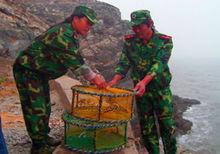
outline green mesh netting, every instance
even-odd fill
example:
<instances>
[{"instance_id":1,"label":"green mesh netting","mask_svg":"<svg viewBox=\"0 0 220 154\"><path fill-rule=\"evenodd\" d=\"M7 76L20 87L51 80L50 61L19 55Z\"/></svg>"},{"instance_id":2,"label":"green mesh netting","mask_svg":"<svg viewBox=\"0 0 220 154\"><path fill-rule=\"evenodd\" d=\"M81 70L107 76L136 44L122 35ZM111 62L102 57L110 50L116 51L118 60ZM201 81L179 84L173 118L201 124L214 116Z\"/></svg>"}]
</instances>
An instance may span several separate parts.
<instances>
[{"instance_id":1,"label":"green mesh netting","mask_svg":"<svg viewBox=\"0 0 220 154\"><path fill-rule=\"evenodd\" d=\"M100 153L113 151L119 149L125 145L127 140L126 132L127 128L127 123L118 123L110 124L110 125L106 123L92 122L78 119L66 113L63 115L63 119L65 123L65 145L69 148L73 150L82 151L80 152Z\"/></svg>"}]
</instances>

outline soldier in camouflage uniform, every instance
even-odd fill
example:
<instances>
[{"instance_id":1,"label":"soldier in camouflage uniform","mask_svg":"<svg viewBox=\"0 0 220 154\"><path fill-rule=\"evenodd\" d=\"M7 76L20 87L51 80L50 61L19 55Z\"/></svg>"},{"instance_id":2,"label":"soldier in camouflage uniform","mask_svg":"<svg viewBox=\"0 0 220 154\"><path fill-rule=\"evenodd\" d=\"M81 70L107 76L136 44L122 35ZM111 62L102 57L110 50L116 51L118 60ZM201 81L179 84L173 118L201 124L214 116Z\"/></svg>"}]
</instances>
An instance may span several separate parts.
<instances>
[{"instance_id":1,"label":"soldier in camouflage uniform","mask_svg":"<svg viewBox=\"0 0 220 154\"><path fill-rule=\"evenodd\" d=\"M93 72L85 63L79 52L79 36L86 36L94 23L96 23L96 13L91 8L84 6L77 6L72 15L63 22L50 28L43 34L34 39L34 40L30 46L19 54L15 61L13 68L14 77L16 82L17 88L19 92L21 104L27 130L32 140L32 146L31 153L37 153L41 154L46 153L52 153L53 149L52 146L58 145L61 141L57 141L48 135L50 130L49 125L49 120L51 109L48 80L55 79L65 74L69 69L80 75L82 75L89 81L101 88L106 84L103 78L99 75Z\"/></svg>"},{"instance_id":2,"label":"soldier in camouflage uniform","mask_svg":"<svg viewBox=\"0 0 220 154\"><path fill-rule=\"evenodd\" d=\"M160 134L163 142L164 150L165 154L176 154L176 141L174 134L176 126L173 117L173 113L172 94L170 88L171 74L169 70L168 63L173 45L171 37L157 32L154 27L153 21L148 10L139 10L131 13L131 24L134 34L125 36L125 40L124 45L119 62L115 70L116 73L112 80L108 84L111 86L115 85L120 80L125 76L129 69L131 69L131 77L133 80L135 86L134 90L138 91L137 92L137 97L136 99L138 111L144 143L149 153L155 154L159 154L159 137L156 126L155 122L157 117L159 125Z\"/></svg>"}]
</instances>

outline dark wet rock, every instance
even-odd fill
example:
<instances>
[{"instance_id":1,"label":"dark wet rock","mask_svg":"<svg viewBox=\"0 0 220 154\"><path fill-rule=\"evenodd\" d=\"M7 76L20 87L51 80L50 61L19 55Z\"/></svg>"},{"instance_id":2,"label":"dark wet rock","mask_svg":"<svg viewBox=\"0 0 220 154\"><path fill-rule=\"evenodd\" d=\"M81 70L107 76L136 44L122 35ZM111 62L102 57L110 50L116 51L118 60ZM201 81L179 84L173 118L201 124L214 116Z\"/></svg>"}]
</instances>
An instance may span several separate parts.
<instances>
[{"instance_id":1,"label":"dark wet rock","mask_svg":"<svg viewBox=\"0 0 220 154\"><path fill-rule=\"evenodd\" d=\"M177 127L177 132L179 135L183 135L190 131L192 126L193 125L191 121L188 120L183 118L183 113L193 105L201 104L200 103L199 101L194 99L182 98L178 96L174 96L173 98L174 108L174 115Z\"/></svg>"}]
</instances>

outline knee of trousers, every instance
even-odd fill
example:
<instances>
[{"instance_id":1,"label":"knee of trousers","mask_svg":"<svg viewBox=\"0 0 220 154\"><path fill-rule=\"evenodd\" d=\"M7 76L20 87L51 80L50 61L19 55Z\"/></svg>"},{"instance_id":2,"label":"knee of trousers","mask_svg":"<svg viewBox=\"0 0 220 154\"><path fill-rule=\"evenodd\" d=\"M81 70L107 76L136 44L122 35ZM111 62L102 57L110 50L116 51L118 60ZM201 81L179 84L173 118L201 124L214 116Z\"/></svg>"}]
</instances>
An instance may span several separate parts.
<instances>
[{"instance_id":1,"label":"knee of trousers","mask_svg":"<svg viewBox=\"0 0 220 154\"><path fill-rule=\"evenodd\" d=\"M169 117L167 117L159 118L159 122L158 120L160 127L160 129L166 132L167 133L171 134L171 135L175 133L176 127L175 121L173 117L171 116Z\"/></svg>"}]
</instances>

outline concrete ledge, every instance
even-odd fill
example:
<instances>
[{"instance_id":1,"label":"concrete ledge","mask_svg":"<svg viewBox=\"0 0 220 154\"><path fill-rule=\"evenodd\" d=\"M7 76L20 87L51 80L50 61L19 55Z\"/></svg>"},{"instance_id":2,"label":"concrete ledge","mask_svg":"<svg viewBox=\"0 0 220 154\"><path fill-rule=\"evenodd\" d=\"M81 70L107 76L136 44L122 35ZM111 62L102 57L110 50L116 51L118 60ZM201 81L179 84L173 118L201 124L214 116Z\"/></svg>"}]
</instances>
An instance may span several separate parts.
<instances>
[{"instance_id":1,"label":"concrete ledge","mask_svg":"<svg viewBox=\"0 0 220 154\"><path fill-rule=\"evenodd\" d=\"M50 82L50 84L51 90L55 90L57 92L59 101L62 105L67 111L71 111L71 106L72 92L71 87L75 85L80 85L82 84L78 81L71 78L67 76L63 76L59 78ZM128 142L125 148L118 151L112 152L112 154L139 154L141 150L142 151L140 147L141 147L138 139L135 139L134 134L131 126L129 122L128 124ZM67 149L62 145L57 147L53 154L78 154L78 152L74 152ZM141 152L141 154L145 154L148 152Z\"/></svg>"},{"instance_id":2,"label":"concrete ledge","mask_svg":"<svg viewBox=\"0 0 220 154\"><path fill-rule=\"evenodd\" d=\"M71 78L67 76L63 76L55 80L50 81L50 86L51 90L57 91L56 92L58 96L58 100L57 101L61 103L61 104L65 109L66 110L69 112L71 111L72 92L71 87L77 85L81 85L81 83L77 80Z\"/></svg>"}]
</instances>

